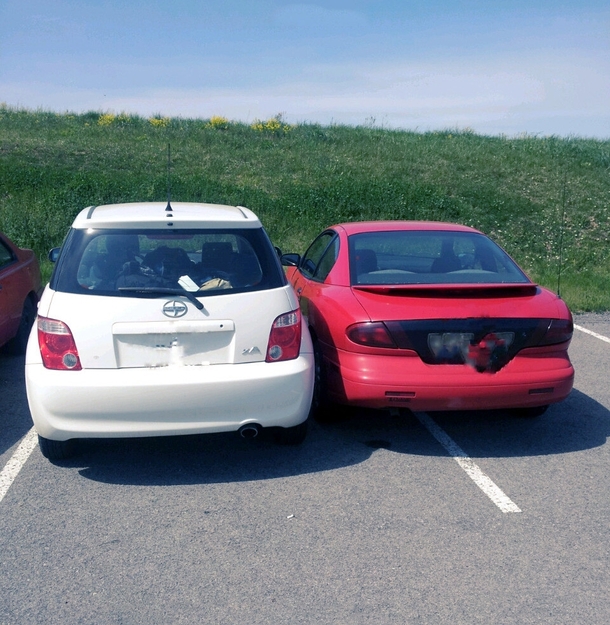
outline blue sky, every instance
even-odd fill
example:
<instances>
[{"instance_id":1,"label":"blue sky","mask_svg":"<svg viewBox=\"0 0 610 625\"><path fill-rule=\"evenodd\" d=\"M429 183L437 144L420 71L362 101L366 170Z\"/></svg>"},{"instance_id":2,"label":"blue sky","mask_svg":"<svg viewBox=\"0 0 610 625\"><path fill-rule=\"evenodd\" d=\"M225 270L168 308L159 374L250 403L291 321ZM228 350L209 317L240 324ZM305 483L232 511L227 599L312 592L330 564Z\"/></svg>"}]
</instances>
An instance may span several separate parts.
<instances>
[{"instance_id":1,"label":"blue sky","mask_svg":"<svg viewBox=\"0 0 610 625\"><path fill-rule=\"evenodd\" d=\"M292 2L277 0L225 0L213 3L203 0L1 0L0 5L0 103L19 108L80 112L91 111L205 118L218 115L247 123L281 114L288 123L371 125L418 130L471 129L480 134L527 134L610 138L610 3L606 0L503 1L489 0L340 0Z\"/></svg>"}]
</instances>

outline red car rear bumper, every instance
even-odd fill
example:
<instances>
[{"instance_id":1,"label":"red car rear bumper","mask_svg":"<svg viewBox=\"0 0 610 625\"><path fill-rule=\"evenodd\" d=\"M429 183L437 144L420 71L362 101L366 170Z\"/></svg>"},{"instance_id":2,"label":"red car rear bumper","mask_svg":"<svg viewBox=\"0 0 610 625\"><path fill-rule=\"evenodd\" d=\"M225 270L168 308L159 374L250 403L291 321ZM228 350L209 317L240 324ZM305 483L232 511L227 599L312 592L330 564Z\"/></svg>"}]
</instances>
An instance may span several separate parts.
<instances>
[{"instance_id":1,"label":"red car rear bumper","mask_svg":"<svg viewBox=\"0 0 610 625\"><path fill-rule=\"evenodd\" d=\"M395 356L371 355L331 349L325 360L330 398L341 403L373 408L406 408L423 411L493 409L536 407L558 402L566 398L573 386L574 371L565 347L561 349L552 348L525 349L497 373L480 373L468 365L427 365L413 352Z\"/></svg>"}]
</instances>

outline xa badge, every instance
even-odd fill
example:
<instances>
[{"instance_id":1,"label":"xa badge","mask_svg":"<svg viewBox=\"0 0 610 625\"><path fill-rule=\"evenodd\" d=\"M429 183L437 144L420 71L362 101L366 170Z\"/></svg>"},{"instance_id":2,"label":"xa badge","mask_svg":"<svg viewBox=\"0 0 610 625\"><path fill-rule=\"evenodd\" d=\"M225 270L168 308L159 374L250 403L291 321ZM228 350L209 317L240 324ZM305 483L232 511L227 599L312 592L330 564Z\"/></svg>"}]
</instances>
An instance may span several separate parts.
<instances>
[{"instance_id":1,"label":"xa badge","mask_svg":"<svg viewBox=\"0 0 610 625\"><path fill-rule=\"evenodd\" d=\"M171 318L178 318L184 316L187 312L187 306L183 302L176 300L172 300L166 302L163 306L163 314Z\"/></svg>"}]
</instances>

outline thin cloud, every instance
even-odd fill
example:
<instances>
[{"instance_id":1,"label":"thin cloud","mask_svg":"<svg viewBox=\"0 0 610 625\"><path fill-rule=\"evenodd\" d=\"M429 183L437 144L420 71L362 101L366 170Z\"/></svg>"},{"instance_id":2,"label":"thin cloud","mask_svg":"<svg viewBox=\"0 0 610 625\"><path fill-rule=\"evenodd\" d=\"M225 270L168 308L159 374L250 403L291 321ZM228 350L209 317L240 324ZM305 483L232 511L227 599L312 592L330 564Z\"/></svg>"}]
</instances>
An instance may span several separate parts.
<instances>
[{"instance_id":1,"label":"thin cloud","mask_svg":"<svg viewBox=\"0 0 610 625\"><path fill-rule=\"evenodd\" d=\"M282 111L289 122L334 123L360 125L373 118L386 127L424 130L454 128L468 128L484 134L515 134L524 133L610 137L609 117L605 107L610 98L610 85L603 78L610 70L610 63L602 64L582 55L567 57L524 57L509 60L493 59L486 63L466 58L454 63L422 64L317 65L308 67L301 79L263 87L233 88L107 90L70 88L59 91L51 84L5 85L4 92L14 103L38 101L43 109L62 110L66 101L71 103L69 109L78 112L93 110L203 118L222 115L236 121L250 122L255 119L266 119Z\"/></svg>"}]
</instances>

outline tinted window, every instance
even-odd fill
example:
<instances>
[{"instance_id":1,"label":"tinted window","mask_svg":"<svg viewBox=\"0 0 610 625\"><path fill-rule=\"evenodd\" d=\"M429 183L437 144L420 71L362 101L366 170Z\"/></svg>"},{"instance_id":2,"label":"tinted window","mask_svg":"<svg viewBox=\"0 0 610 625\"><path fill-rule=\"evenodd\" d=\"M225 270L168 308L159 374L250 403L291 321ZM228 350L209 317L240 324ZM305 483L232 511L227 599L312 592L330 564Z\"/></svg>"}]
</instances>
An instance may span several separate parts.
<instances>
[{"instance_id":1,"label":"tinted window","mask_svg":"<svg viewBox=\"0 0 610 625\"><path fill-rule=\"evenodd\" d=\"M227 230L177 230L170 233L153 230L140 231L108 229L104 230L73 230L67 238L51 284L56 290L80 293L87 291L93 294L117 295L129 289L173 288L181 285L198 294L258 290L278 287L284 285L284 276L272 246L262 229Z\"/></svg>"},{"instance_id":2,"label":"tinted window","mask_svg":"<svg viewBox=\"0 0 610 625\"><path fill-rule=\"evenodd\" d=\"M330 272L334 265L338 256L339 248L339 239L335 236L329 244L320 261L316 270L314 278L321 281L324 281Z\"/></svg>"},{"instance_id":3,"label":"tinted window","mask_svg":"<svg viewBox=\"0 0 610 625\"><path fill-rule=\"evenodd\" d=\"M338 244L336 232L328 231L318 236L310 246L301 260L300 269L306 276L323 281L332 267L336 258L338 251Z\"/></svg>"},{"instance_id":4,"label":"tinted window","mask_svg":"<svg viewBox=\"0 0 610 625\"><path fill-rule=\"evenodd\" d=\"M431 231L396 231L357 234L349 238L351 284L375 284L380 285L403 284L433 284L530 283L529 279L500 247L482 234L463 232Z\"/></svg>"},{"instance_id":5,"label":"tinted window","mask_svg":"<svg viewBox=\"0 0 610 625\"><path fill-rule=\"evenodd\" d=\"M12 263L15 259L13 254L11 250L0 240L0 268L4 267Z\"/></svg>"}]
</instances>

